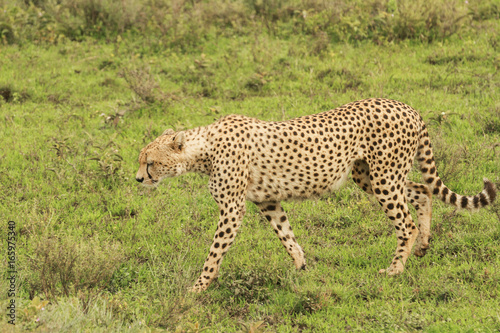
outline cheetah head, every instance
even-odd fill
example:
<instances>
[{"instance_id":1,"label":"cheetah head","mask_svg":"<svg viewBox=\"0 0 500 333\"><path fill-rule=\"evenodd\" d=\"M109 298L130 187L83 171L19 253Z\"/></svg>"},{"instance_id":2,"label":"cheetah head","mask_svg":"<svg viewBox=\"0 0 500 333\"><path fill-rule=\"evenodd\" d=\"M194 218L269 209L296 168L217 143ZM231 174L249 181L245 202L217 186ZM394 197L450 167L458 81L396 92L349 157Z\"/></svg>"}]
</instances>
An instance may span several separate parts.
<instances>
[{"instance_id":1,"label":"cheetah head","mask_svg":"<svg viewBox=\"0 0 500 333\"><path fill-rule=\"evenodd\" d=\"M139 169L136 175L136 180L146 186L156 186L163 178L177 176L185 172L186 167L184 160L185 137L184 132L175 133L172 129L167 129L163 134L141 150L139 157Z\"/></svg>"}]
</instances>

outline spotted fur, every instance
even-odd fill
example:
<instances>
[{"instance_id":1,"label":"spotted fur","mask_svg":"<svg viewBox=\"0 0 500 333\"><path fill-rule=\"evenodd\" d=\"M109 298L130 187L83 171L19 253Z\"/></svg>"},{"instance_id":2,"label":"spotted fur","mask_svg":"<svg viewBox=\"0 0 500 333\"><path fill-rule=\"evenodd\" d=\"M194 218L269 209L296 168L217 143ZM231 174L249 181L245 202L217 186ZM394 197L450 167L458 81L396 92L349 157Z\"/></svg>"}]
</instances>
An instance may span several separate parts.
<instances>
[{"instance_id":1,"label":"spotted fur","mask_svg":"<svg viewBox=\"0 0 500 333\"><path fill-rule=\"evenodd\" d=\"M239 115L229 115L210 125L176 133L172 130L168 130L142 150L139 157L140 166L136 179L145 185L154 186L165 177L177 176L189 171L209 174L209 189L219 208L220 216L216 232L201 274L192 291L204 291L217 275L223 257L233 243L245 212L245 200L252 201L258 206L299 269L306 266L303 250L297 242L287 217L280 204L282 200L311 198L338 189L352 172L352 179L366 192L374 195L395 227L398 241L395 254L389 267L380 271L392 275L401 273L415 242L414 255L424 256L429 246L432 195L458 208L477 209L492 203L496 195L495 186L485 178L483 191L476 196L460 196L445 186L437 173L431 145L425 124L417 112L409 106L397 101L382 99L368 99L347 104L333 110L280 122L267 122ZM418 162L425 184L419 184L406 179L415 158ZM408 201L416 208L420 232L413 221L407 205Z\"/></svg>"}]
</instances>

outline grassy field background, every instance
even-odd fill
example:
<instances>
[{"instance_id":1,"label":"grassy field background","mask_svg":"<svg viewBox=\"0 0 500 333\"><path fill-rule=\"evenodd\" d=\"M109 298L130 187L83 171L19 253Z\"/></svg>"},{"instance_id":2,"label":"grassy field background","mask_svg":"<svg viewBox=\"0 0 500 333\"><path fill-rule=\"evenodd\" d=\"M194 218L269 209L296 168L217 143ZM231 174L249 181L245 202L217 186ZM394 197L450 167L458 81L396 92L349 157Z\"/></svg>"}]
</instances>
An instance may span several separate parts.
<instances>
[{"instance_id":1,"label":"grassy field background","mask_svg":"<svg viewBox=\"0 0 500 333\"><path fill-rule=\"evenodd\" d=\"M431 249L424 258L409 257L404 274L389 279L376 273L388 265L396 245L395 232L374 199L366 195L351 181L341 190L319 200L283 203L300 244L304 248L309 268L298 273L269 225L250 202L240 233L223 262L219 279L205 292L196 296L186 292L196 279L208 252L219 213L208 191L206 177L194 174L164 181L156 190L143 188L134 181L139 150L168 128L180 130L209 124L223 115L235 113L276 121L324 111L358 99L380 96L405 102L419 111L429 126L440 175L449 187L460 194L477 194L485 176L500 186L500 1L440 1L378 0L366 1L238 1L115 1L108 0L12 1L0 0L0 207L2 256L0 271L6 272L8 220L15 221L17 238L17 329L38 331L307 332L333 331L444 332L498 332L500 328L500 203L471 214L434 201ZM7 274L0 279L1 332L11 328L5 315L9 300ZM413 171L410 178L420 181L419 172Z\"/></svg>"}]
</instances>

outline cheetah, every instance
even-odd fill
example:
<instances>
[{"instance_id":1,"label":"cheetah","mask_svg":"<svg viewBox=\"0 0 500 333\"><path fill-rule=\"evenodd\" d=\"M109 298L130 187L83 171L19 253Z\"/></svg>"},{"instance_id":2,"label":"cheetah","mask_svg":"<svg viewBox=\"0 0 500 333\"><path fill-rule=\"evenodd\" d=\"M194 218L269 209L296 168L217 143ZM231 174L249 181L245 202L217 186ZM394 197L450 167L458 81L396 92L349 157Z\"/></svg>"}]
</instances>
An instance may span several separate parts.
<instances>
[{"instance_id":1,"label":"cheetah","mask_svg":"<svg viewBox=\"0 0 500 333\"><path fill-rule=\"evenodd\" d=\"M249 200L257 205L264 216L269 222L298 269L304 269L306 265L302 248L297 242L286 214L280 203L284 200L313 198L338 189L352 175L353 180L366 193L374 195L396 230L397 244L394 256L388 268L378 271L389 275L401 274L413 247L415 256L424 256L429 247L432 195L455 207L472 210L491 204L496 198L496 187L485 178L482 192L474 196L462 196L451 191L438 176L427 128L419 114L411 107L400 102L386 99L366 99L347 104L330 111L278 122L268 122L240 115L228 115L208 126L177 132L169 129L143 149L139 156L140 166L135 179L146 186L156 186L163 178L177 176L187 172L198 172L209 176L209 190L219 209L219 219L211 247L200 276L191 290L197 292L205 290L218 274L222 259L233 243L245 213L245 201ZM423 176L424 184L416 183L407 179L415 158ZM414 222L408 208L408 202L416 208L418 228Z\"/></svg>"}]
</instances>

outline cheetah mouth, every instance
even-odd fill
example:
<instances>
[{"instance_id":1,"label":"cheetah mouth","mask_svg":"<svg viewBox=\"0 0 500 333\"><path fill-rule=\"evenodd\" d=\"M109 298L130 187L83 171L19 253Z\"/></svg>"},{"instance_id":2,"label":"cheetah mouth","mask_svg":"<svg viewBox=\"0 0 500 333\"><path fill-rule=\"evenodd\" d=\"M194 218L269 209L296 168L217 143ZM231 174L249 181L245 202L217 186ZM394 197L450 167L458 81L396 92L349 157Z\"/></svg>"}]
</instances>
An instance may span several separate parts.
<instances>
[{"instance_id":1,"label":"cheetah mouth","mask_svg":"<svg viewBox=\"0 0 500 333\"><path fill-rule=\"evenodd\" d=\"M158 187L156 186L160 183L159 182L158 180L150 179L149 178L149 182L145 183L145 181L142 185L145 187L151 188Z\"/></svg>"}]
</instances>

